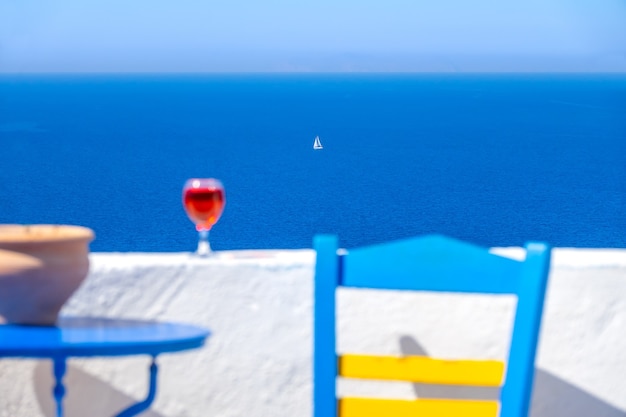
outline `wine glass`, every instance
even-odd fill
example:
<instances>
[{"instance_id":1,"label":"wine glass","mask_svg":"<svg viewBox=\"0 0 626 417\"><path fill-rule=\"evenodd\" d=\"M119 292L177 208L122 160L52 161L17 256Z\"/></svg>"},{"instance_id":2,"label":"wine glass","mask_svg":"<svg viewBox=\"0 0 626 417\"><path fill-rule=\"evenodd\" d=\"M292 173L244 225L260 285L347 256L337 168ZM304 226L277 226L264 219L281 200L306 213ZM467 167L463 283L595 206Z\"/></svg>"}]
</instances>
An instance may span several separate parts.
<instances>
[{"instance_id":1,"label":"wine glass","mask_svg":"<svg viewBox=\"0 0 626 417\"><path fill-rule=\"evenodd\" d=\"M225 194L223 185L219 180L212 178L191 178L186 181L182 192L183 205L189 219L194 223L199 234L199 240L196 255L203 257L209 257L212 253L208 238L209 231L213 225L217 222L221 215L225 204Z\"/></svg>"}]
</instances>

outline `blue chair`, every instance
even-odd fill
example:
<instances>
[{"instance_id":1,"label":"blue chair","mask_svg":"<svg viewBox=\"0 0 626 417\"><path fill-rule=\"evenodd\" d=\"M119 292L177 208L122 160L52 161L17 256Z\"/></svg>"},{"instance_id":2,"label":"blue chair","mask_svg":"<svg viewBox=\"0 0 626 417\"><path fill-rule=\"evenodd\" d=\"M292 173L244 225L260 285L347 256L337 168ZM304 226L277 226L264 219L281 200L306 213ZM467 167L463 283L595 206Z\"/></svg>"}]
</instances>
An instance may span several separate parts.
<instances>
[{"instance_id":1,"label":"blue chair","mask_svg":"<svg viewBox=\"0 0 626 417\"><path fill-rule=\"evenodd\" d=\"M439 235L434 235L359 248L339 253L337 236L319 235L314 238L314 248L317 254L315 270L314 307L314 388L313 397L314 417L375 417L442 416L483 416L524 417L528 415L533 383L535 357L549 270L550 248L543 243L527 243L525 261L519 261L491 254L487 249ZM411 356L399 358L386 356L348 355L337 357L335 327L335 293L338 286L377 289L501 294L513 294L517 296L517 304L506 370L503 361L440 360L427 357ZM416 383L482 386L501 386L500 401L445 399L398 400L361 398L336 398L336 381L337 377L408 381Z\"/></svg>"}]
</instances>

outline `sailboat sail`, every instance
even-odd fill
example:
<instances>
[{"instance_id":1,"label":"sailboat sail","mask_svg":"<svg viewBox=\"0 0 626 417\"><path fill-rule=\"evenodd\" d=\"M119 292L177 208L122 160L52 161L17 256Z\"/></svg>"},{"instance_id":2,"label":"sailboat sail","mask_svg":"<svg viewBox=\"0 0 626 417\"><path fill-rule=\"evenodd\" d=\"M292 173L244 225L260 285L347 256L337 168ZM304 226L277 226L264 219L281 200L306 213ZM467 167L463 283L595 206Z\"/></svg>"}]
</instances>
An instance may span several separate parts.
<instances>
[{"instance_id":1,"label":"sailboat sail","mask_svg":"<svg viewBox=\"0 0 626 417\"><path fill-rule=\"evenodd\" d=\"M323 147L319 138L319 136L316 136L314 142L313 148L317 150L322 149L323 149Z\"/></svg>"}]
</instances>

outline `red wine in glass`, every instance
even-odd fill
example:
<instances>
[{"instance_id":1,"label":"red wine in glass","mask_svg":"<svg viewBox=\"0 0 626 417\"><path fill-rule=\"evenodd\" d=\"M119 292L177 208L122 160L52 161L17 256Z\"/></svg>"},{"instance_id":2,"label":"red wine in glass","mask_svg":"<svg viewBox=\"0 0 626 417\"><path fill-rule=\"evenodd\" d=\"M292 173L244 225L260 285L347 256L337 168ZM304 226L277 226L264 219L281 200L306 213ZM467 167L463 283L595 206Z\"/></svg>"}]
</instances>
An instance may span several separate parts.
<instances>
[{"instance_id":1,"label":"red wine in glass","mask_svg":"<svg viewBox=\"0 0 626 417\"><path fill-rule=\"evenodd\" d=\"M183 190L183 206L190 220L196 225L196 229L199 233L199 239L198 248L196 254L200 256L210 256L212 253L208 239L208 234L213 225L218 221L223 211L225 203L225 194L223 185L220 181L212 178L193 178L186 181Z\"/></svg>"}]
</instances>

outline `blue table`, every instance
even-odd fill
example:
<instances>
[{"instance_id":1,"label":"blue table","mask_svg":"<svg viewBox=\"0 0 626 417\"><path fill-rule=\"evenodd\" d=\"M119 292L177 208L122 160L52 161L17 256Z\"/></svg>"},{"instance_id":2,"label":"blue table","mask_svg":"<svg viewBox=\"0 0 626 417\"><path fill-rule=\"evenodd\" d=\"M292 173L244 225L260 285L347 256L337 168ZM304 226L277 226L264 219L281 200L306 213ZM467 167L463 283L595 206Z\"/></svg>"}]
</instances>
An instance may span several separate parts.
<instances>
[{"instance_id":1,"label":"blue table","mask_svg":"<svg viewBox=\"0 0 626 417\"><path fill-rule=\"evenodd\" d=\"M98 357L135 355L146 354L152 356L152 362L149 369L149 392L146 399L120 412L116 417L129 417L134 416L149 408L156 395L157 368L156 357L161 353L182 351L202 347L210 332L205 329L188 325L147 321L81 317L62 317L55 326L38 326L0 325L0 357L29 358L47 358L53 360L54 368L55 386L53 390L57 408L57 417L63 417L62 401L66 390L62 380L66 370L66 360L71 357Z\"/></svg>"}]
</instances>

